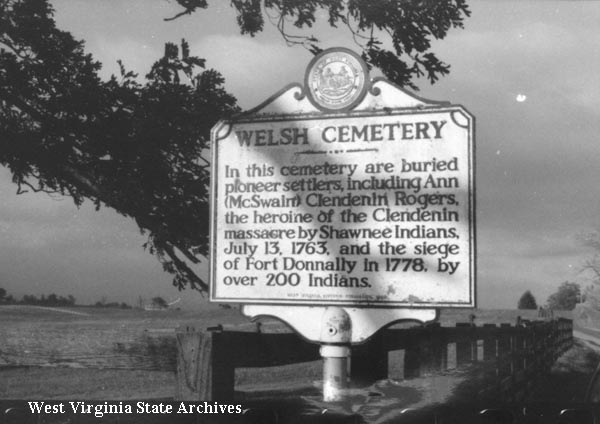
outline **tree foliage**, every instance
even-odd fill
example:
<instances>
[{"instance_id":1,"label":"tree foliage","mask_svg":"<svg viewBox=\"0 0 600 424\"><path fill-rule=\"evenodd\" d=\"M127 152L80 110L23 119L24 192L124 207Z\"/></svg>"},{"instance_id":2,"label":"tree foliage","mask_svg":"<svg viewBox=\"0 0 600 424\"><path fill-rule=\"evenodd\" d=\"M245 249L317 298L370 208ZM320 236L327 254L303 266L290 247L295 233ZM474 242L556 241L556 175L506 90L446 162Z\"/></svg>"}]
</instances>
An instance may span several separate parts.
<instances>
[{"instance_id":1,"label":"tree foliage","mask_svg":"<svg viewBox=\"0 0 600 424\"><path fill-rule=\"evenodd\" d=\"M203 291L207 285L187 264L199 262L197 254L207 254L209 170L201 155L208 146L210 128L220 119L236 111L236 99L223 89L224 79L217 71L205 68L204 60L191 55L185 40L179 46L167 43L163 57L156 61L143 84L121 64L121 75L103 82L98 75L101 64L85 53L83 43L74 39L69 33L56 28L51 6L44 0L0 0L0 163L9 168L21 194L27 190L72 196L78 206L86 199L92 200L98 209L101 205L113 208L123 215L134 218L142 232L148 235L147 248L160 259L165 270L174 274L174 284L181 288L188 284Z\"/></svg>"},{"instance_id":2,"label":"tree foliage","mask_svg":"<svg viewBox=\"0 0 600 424\"><path fill-rule=\"evenodd\" d=\"M24 295L20 302L11 302L15 303L27 305L54 306L75 306L76 300L71 294L66 297L57 295L53 293L47 296L42 294L39 298L34 295Z\"/></svg>"},{"instance_id":3,"label":"tree foliage","mask_svg":"<svg viewBox=\"0 0 600 424\"><path fill-rule=\"evenodd\" d=\"M158 297L152 297L152 305L161 308L166 308L168 307L168 303L167 302L164 298L156 296Z\"/></svg>"},{"instance_id":4,"label":"tree foliage","mask_svg":"<svg viewBox=\"0 0 600 424\"><path fill-rule=\"evenodd\" d=\"M549 296L547 303L549 308L559 310L573 310L578 302L579 303L581 296L581 289L579 284L565 281L561 284L556 292Z\"/></svg>"},{"instance_id":5,"label":"tree foliage","mask_svg":"<svg viewBox=\"0 0 600 424\"><path fill-rule=\"evenodd\" d=\"M431 50L433 39L443 39L451 28L462 28L464 19L471 15L465 0L421 0L415 1L403 0L306 0L302 1L280 0L233 0L229 3L235 10L241 33L253 36L263 30L266 20L274 24L288 44L302 44L314 53L321 51L320 40L313 35L305 35L313 26L321 13L327 16L328 24L334 27L345 26L361 51L363 59L370 65L378 68L392 81L402 86L418 90L413 79L426 76L432 83L449 72L449 65L439 60ZM172 20L208 7L207 0L175 0L184 9L175 16L165 20Z\"/></svg>"},{"instance_id":6,"label":"tree foliage","mask_svg":"<svg viewBox=\"0 0 600 424\"><path fill-rule=\"evenodd\" d=\"M578 237L581 243L592 250L591 256L585 260L583 267L583 271L587 271L591 273L593 283L600 286L600 230L597 230L581 234Z\"/></svg>"},{"instance_id":7,"label":"tree foliage","mask_svg":"<svg viewBox=\"0 0 600 424\"><path fill-rule=\"evenodd\" d=\"M538 308L536 300L531 291L527 290L527 291L523 293L518 302L518 309L523 310L535 310Z\"/></svg>"},{"instance_id":8,"label":"tree foliage","mask_svg":"<svg viewBox=\"0 0 600 424\"><path fill-rule=\"evenodd\" d=\"M29 191L71 196L79 206L88 198L99 208L105 206L133 219L148 238L145 247L161 261L165 270L173 274L173 282L179 289L189 286L207 292L207 283L192 267L208 254L209 214L209 168L202 156L208 147L210 129L217 121L238 111L235 98L224 90L224 78L216 71L205 67L205 61L191 54L187 42L166 44L163 57L158 59L143 80L120 63L121 73L106 82L99 77L100 63L84 51L84 43L56 27L49 0L0 0L0 163L11 171L18 193ZM290 34L289 24L301 31L311 28L320 13L325 12L330 26L345 25L360 46L364 59L398 84L416 89L413 79L423 75L433 82L450 69L430 51L432 39L442 39L452 27L462 27L463 21L470 13L464 0L379 1L351 0L298 1L281 0L231 0L241 32L253 36L262 30L266 20L272 20L288 43L305 45L313 52L320 51L319 40L311 36ZM176 0L183 7L182 16L207 7L206 0ZM387 49L384 37L389 37L391 49Z\"/></svg>"},{"instance_id":9,"label":"tree foliage","mask_svg":"<svg viewBox=\"0 0 600 424\"><path fill-rule=\"evenodd\" d=\"M581 244L591 250L591 254L585 259L581 270L582 284L587 284L584 290L580 289L581 295L581 300L590 306L596 309L600 309L600 230L579 233L578 238Z\"/></svg>"}]
</instances>

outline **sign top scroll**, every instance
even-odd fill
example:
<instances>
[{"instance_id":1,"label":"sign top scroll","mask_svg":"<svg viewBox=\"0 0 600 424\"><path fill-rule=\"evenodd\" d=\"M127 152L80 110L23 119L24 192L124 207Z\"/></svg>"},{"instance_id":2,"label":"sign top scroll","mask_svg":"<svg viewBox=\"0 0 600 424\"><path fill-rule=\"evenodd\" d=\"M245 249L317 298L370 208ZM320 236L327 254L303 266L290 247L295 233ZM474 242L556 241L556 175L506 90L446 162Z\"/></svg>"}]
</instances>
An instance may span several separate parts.
<instances>
[{"instance_id":1,"label":"sign top scroll","mask_svg":"<svg viewBox=\"0 0 600 424\"><path fill-rule=\"evenodd\" d=\"M211 278L211 301L272 305L332 305L387 308L475 307L475 263L473 118L463 107L419 98L380 78L371 81L361 57L346 49L329 49L312 59L306 71L304 85L291 84L256 108L229 121L221 121L212 131Z\"/></svg>"}]
</instances>

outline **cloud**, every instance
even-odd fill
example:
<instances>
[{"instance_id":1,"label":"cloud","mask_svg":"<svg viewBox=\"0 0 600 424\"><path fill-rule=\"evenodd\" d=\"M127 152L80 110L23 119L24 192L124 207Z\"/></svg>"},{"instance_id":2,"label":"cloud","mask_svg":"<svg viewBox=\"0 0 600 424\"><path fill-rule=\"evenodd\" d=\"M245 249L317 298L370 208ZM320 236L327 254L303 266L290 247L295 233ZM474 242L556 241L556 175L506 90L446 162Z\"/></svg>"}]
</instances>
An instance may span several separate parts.
<instances>
[{"instance_id":1,"label":"cloud","mask_svg":"<svg viewBox=\"0 0 600 424\"><path fill-rule=\"evenodd\" d=\"M597 2L472 2L473 17L466 20L464 30L452 29L446 38L433 45L440 58L451 65L451 73L432 86L423 80L421 96L463 104L476 116L478 260L478 291L482 307L513 307L524 290L531 289L541 304L562 281L576 279L578 267L588 252L576 243L573 234L597 226L600 197L598 178L600 118L600 82L598 78L600 34L597 29L600 12ZM14 184L0 185L3 201L0 218L0 277L8 289L66 294L72 291L77 298L93 300L112 295L129 297L129 303L139 294L173 297L168 275L161 271L159 262L140 248L145 238L139 234L134 222L109 210L94 211L88 204L78 210L69 199L56 202L39 193L16 197ZM207 10L168 24L162 21L178 8L173 2L90 2L86 0L55 0L58 25L86 41L86 48L104 64L103 77L118 72L116 60L122 58L127 68L144 75L163 52L164 42L188 39L193 54L207 59L207 66L224 73L226 89L238 97L241 107L252 108L291 82L302 82L311 54L300 47L289 48L269 23L256 38L240 35L231 6L213 5ZM346 30L334 31L318 23L313 32L324 42L323 48L339 45L354 48ZM10 180L6 171L0 177L1 181ZM518 95L526 97L525 103L516 101Z\"/></svg>"},{"instance_id":2,"label":"cloud","mask_svg":"<svg viewBox=\"0 0 600 424\"><path fill-rule=\"evenodd\" d=\"M0 220L0 286L17 297L27 294L55 293L62 295L72 294L82 302L92 302L113 294L116 301L122 294L126 302L133 302L138 292L171 293L174 289L169 286L170 277L163 272L157 260L141 248L145 240L133 221L105 208L98 211L88 202L78 209L69 197L55 200L43 193L27 193L19 196L15 195L16 186L9 182L9 172L3 168L0 173L0 195L3 199Z\"/></svg>"},{"instance_id":3,"label":"cloud","mask_svg":"<svg viewBox=\"0 0 600 424\"><path fill-rule=\"evenodd\" d=\"M505 228L483 229L478 233L478 280L479 306L484 308L505 307L516 307L519 298L525 290L531 290L539 303L543 304L562 282L580 280L580 273L584 259L589 255L589 251L578 243L573 233L547 233L531 227L528 231L511 231Z\"/></svg>"},{"instance_id":4,"label":"cloud","mask_svg":"<svg viewBox=\"0 0 600 424\"><path fill-rule=\"evenodd\" d=\"M514 99L517 94L525 95L529 98L543 97L542 102L567 102L593 110L597 115L600 104L600 89L596 71L600 65L600 56L595 53L600 42L600 35L595 28L596 24L587 27L574 17L551 13L553 6L538 3L534 9L525 5L519 7L529 11L522 11L518 14L501 13L495 14L489 13L495 9L503 9L506 5L498 4L494 5L486 4L486 18L478 21L476 28L470 28L470 20L466 22L467 30L452 31L447 38L434 44L435 49L452 67L452 79L463 82L487 95L492 91L497 96L506 93L508 99ZM572 5L560 5L561 10L572 12ZM482 23L493 18L499 18L485 27Z\"/></svg>"}]
</instances>

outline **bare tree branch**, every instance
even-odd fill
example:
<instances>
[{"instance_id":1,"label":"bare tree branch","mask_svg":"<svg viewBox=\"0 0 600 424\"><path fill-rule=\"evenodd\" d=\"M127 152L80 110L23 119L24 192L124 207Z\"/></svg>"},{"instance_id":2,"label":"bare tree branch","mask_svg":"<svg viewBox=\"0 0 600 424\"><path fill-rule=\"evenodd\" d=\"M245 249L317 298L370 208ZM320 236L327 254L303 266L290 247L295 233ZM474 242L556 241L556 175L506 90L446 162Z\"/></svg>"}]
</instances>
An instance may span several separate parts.
<instances>
[{"instance_id":1,"label":"bare tree branch","mask_svg":"<svg viewBox=\"0 0 600 424\"><path fill-rule=\"evenodd\" d=\"M185 10L169 18L165 18L162 20L167 21L172 21L177 19L183 16L192 14L193 13L193 9L187 9L189 10Z\"/></svg>"}]
</instances>

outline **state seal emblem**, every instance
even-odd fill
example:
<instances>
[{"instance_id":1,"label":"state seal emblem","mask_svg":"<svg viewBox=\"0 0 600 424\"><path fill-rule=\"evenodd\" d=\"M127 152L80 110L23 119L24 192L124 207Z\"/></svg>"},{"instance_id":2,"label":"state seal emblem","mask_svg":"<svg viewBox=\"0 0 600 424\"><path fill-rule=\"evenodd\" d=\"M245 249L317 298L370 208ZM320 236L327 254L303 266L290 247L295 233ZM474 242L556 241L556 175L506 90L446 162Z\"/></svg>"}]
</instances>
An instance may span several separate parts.
<instances>
[{"instance_id":1,"label":"state seal emblem","mask_svg":"<svg viewBox=\"0 0 600 424\"><path fill-rule=\"evenodd\" d=\"M305 85L310 100L318 108L325 111L344 111L352 109L363 99L366 89L367 67L359 56L350 50L342 48L334 48L323 51L312 60L307 69L305 79Z\"/></svg>"}]
</instances>

